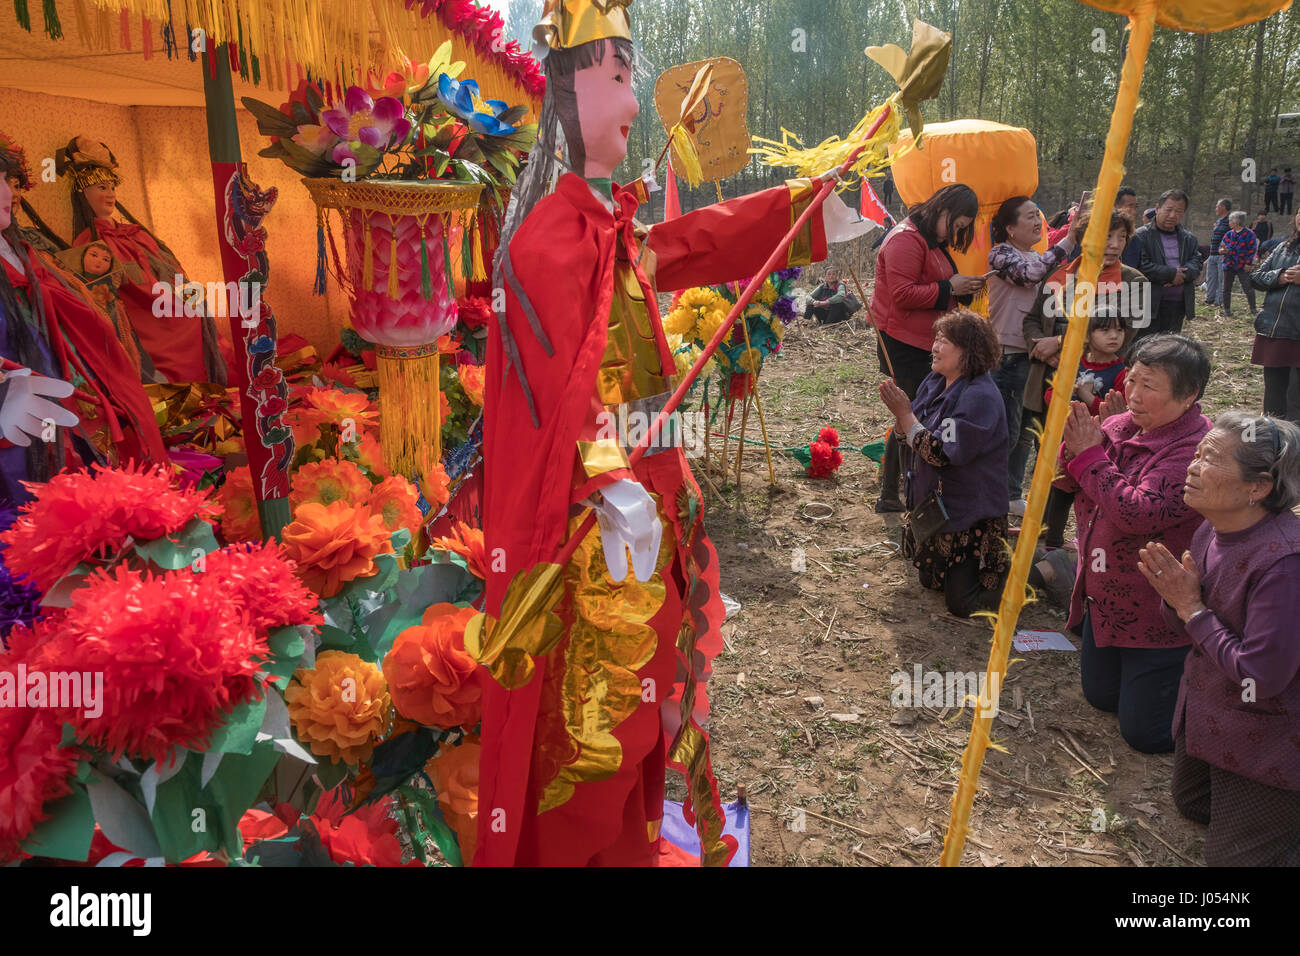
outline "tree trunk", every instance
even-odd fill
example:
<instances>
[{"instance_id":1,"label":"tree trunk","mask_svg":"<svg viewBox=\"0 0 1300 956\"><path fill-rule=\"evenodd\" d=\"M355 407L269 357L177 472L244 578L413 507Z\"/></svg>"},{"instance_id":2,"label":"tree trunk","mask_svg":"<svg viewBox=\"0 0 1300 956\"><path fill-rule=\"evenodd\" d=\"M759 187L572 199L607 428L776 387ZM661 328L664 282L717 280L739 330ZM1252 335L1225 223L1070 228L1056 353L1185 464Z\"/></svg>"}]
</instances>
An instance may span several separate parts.
<instances>
[{"instance_id":1,"label":"tree trunk","mask_svg":"<svg viewBox=\"0 0 1300 956\"><path fill-rule=\"evenodd\" d=\"M1251 81L1251 105L1244 148L1244 157L1256 161L1256 181L1266 173L1258 153L1258 129L1262 118L1260 114L1265 30L1265 20L1260 20L1256 27L1255 50ZM1249 208L1254 184L1243 181L1241 187L1241 203L1243 208Z\"/></svg>"}]
</instances>

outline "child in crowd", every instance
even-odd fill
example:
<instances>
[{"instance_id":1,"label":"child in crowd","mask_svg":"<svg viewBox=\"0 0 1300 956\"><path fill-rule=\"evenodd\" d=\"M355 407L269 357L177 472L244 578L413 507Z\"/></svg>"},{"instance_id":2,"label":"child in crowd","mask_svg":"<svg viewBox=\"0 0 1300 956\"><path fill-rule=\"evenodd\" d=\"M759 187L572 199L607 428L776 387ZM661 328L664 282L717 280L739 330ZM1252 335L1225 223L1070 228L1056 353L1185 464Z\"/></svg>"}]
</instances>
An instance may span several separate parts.
<instances>
[{"instance_id":1,"label":"child in crowd","mask_svg":"<svg viewBox=\"0 0 1300 956\"><path fill-rule=\"evenodd\" d=\"M1086 404L1093 415L1104 418L1121 407L1125 376L1125 363L1121 356L1129 322L1118 310L1100 307L1090 319L1088 346L1081 360L1072 398ZM1054 486L1050 492L1045 515L1046 535L1045 542L1046 554L1031 570L1029 581L1036 587L1045 589L1062 603L1068 603L1073 583L1074 555L1064 550L1064 534L1075 495ZM1052 389L1049 385L1044 396L1045 405L1051 402Z\"/></svg>"},{"instance_id":2,"label":"child in crowd","mask_svg":"<svg viewBox=\"0 0 1300 956\"><path fill-rule=\"evenodd\" d=\"M1231 316L1230 298L1234 278L1239 281L1246 295L1249 308L1252 316L1256 310L1254 288L1250 279L1250 271L1258 249L1258 238L1254 232L1246 227L1246 215L1244 211L1233 211L1229 217L1230 228L1221 241L1222 274L1222 309L1224 315Z\"/></svg>"}]
</instances>

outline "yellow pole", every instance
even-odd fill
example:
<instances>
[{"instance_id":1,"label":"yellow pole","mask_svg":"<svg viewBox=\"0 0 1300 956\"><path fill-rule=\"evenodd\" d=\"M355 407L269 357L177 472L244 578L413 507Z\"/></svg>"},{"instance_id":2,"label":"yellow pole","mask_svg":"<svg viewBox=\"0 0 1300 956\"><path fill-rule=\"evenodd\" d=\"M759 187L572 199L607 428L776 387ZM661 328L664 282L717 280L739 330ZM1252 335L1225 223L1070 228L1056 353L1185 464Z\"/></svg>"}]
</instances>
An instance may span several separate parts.
<instances>
[{"instance_id":1,"label":"yellow pole","mask_svg":"<svg viewBox=\"0 0 1300 956\"><path fill-rule=\"evenodd\" d=\"M1088 322L1091 295L1099 274L1114 200L1124 172L1123 163L1137 106L1143 70L1152 37L1156 0L1142 0L1130 18L1130 39L1094 198L1094 211L1084 238L1076 292L1056 374L1059 382L1072 382L1076 376ZM1057 388L1048 410L1029 498L1011 568L995 621L994 638L985 677L990 704L995 703L1002 687L1013 636L1026 595L1026 584L1068 411L1071 389ZM987 706L977 709L964 755L941 859L942 866L959 865L967 834L971 809L996 707Z\"/></svg>"}]
</instances>

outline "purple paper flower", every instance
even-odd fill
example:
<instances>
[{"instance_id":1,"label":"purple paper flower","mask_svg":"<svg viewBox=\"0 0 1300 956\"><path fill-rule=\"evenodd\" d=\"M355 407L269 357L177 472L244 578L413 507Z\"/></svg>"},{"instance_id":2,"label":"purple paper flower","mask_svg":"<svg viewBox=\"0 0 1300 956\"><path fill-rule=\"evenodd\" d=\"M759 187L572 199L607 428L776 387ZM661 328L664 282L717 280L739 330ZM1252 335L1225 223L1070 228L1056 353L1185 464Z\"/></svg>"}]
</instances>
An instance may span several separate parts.
<instances>
[{"instance_id":1,"label":"purple paper flower","mask_svg":"<svg viewBox=\"0 0 1300 956\"><path fill-rule=\"evenodd\" d=\"M402 144L410 134L412 126L404 114L404 107L398 99L385 96L375 100L361 87L351 85L346 92L341 108L335 107L321 113L321 120L329 131L344 141L334 150L334 159L339 162L339 150L350 145L365 144L381 151Z\"/></svg>"},{"instance_id":2,"label":"purple paper flower","mask_svg":"<svg viewBox=\"0 0 1300 956\"><path fill-rule=\"evenodd\" d=\"M779 270L775 273L775 277L780 281L788 281L799 277L802 271L802 267L793 267L787 269Z\"/></svg>"},{"instance_id":3,"label":"purple paper flower","mask_svg":"<svg viewBox=\"0 0 1300 956\"><path fill-rule=\"evenodd\" d=\"M773 305L771 310L774 316L780 319L783 323L791 321L795 315L793 301L790 297L781 296Z\"/></svg>"}]
</instances>

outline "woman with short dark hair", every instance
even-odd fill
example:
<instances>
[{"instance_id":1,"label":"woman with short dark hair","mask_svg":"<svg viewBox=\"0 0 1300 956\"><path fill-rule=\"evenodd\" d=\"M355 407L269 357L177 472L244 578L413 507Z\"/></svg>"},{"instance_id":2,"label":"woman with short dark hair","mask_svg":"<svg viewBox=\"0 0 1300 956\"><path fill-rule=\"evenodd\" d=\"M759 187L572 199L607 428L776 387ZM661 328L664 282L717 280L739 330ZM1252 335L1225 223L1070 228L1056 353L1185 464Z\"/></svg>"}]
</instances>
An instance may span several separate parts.
<instances>
[{"instance_id":1,"label":"woman with short dark hair","mask_svg":"<svg viewBox=\"0 0 1300 956\"><path fill-rule=\"evenodd\" d=\"M880 248L876 264L876 278L870 306L879 334L878 353L881 370L888 373L907 396L914 397L922 380L929 374L934 322L958 303L968 305L984 283L983 277L959 275L948 249L967 250L973 238L973 224L979 210L977 195L967 185L955 184L944 187L910 211L910 215L889 232ZM898 497L901 472L900 439L894 435L887 443L883 465L882 486L876 506L877 512L900 512L906 509Z\"/></svg>"},{"instance_id":2,"label":"woman with short dark hair","mask_svg":"<svg viewBox=\"0 0 1300 956\"><path fill-rule=\"evenodd\" d=\"M1140 552L1139 570L1162 599L1164 621L1192 642L1184 669L1174 721L1175 752L1172 788L1175 804L1185 817L1209 825L1203 854L1210 865L1293 866L1300 864L1300 643L1295 636L1300 615L1300 519L1292 510L1300 501L1300 428L1286 421L1231 410L1219 415L1187 469L1184 502L1205 518L1180 560L1164 545L1152 542Z\"/></svg>"},{"instance_id":3,"label":"woman with short dark hair","mask_svg":"<svg viewBox=\"0 0 1300 956\"><path fill-rule=\"evenodd\" d=\"M1078 563L1067 626L1082 636L1081 677L1084 695L1095 708L1118 714L1120 731L1129 745L1142 752L1161 753L1174 749L1170 728L1189 640L1163 622L1156 595L1137 569L1138 552L1149 540L1158 539L1180 554L1189 544L1201 518L1182 500L1183 480L1199 441L1211 427L1197 403L1209 379L1210 361L1204 346L1180 335L1159 335L1137 340L1129 354L1124 396L1128 407L1099 422L1082 402L1073 402L1065 427L1061 461L1065 476L1055 483L1063 491L1078 491L1074 504L1078 537Z\"/></svg>"},{"instance_id":4,"label":"woman with short dark hair","mask_svg":"<svg viewBox=\"0 0 1300 956\"><path fill-rule=\"evenodd\" d=\"M968 310L959 309L935 321L931 372L922 382L913 401L890 379L880 385L882 399L896 419L894 434L904 438L911 450L906 486L908 512L903 534L903 553L917 568L922 586L943 591L949 611L965 618L977 611L995 609L1009 567L1005 491L1007 440L1004 405L990 373L1000 361L1000 346L989 322Z\"/></svg>"}]
</instances>

